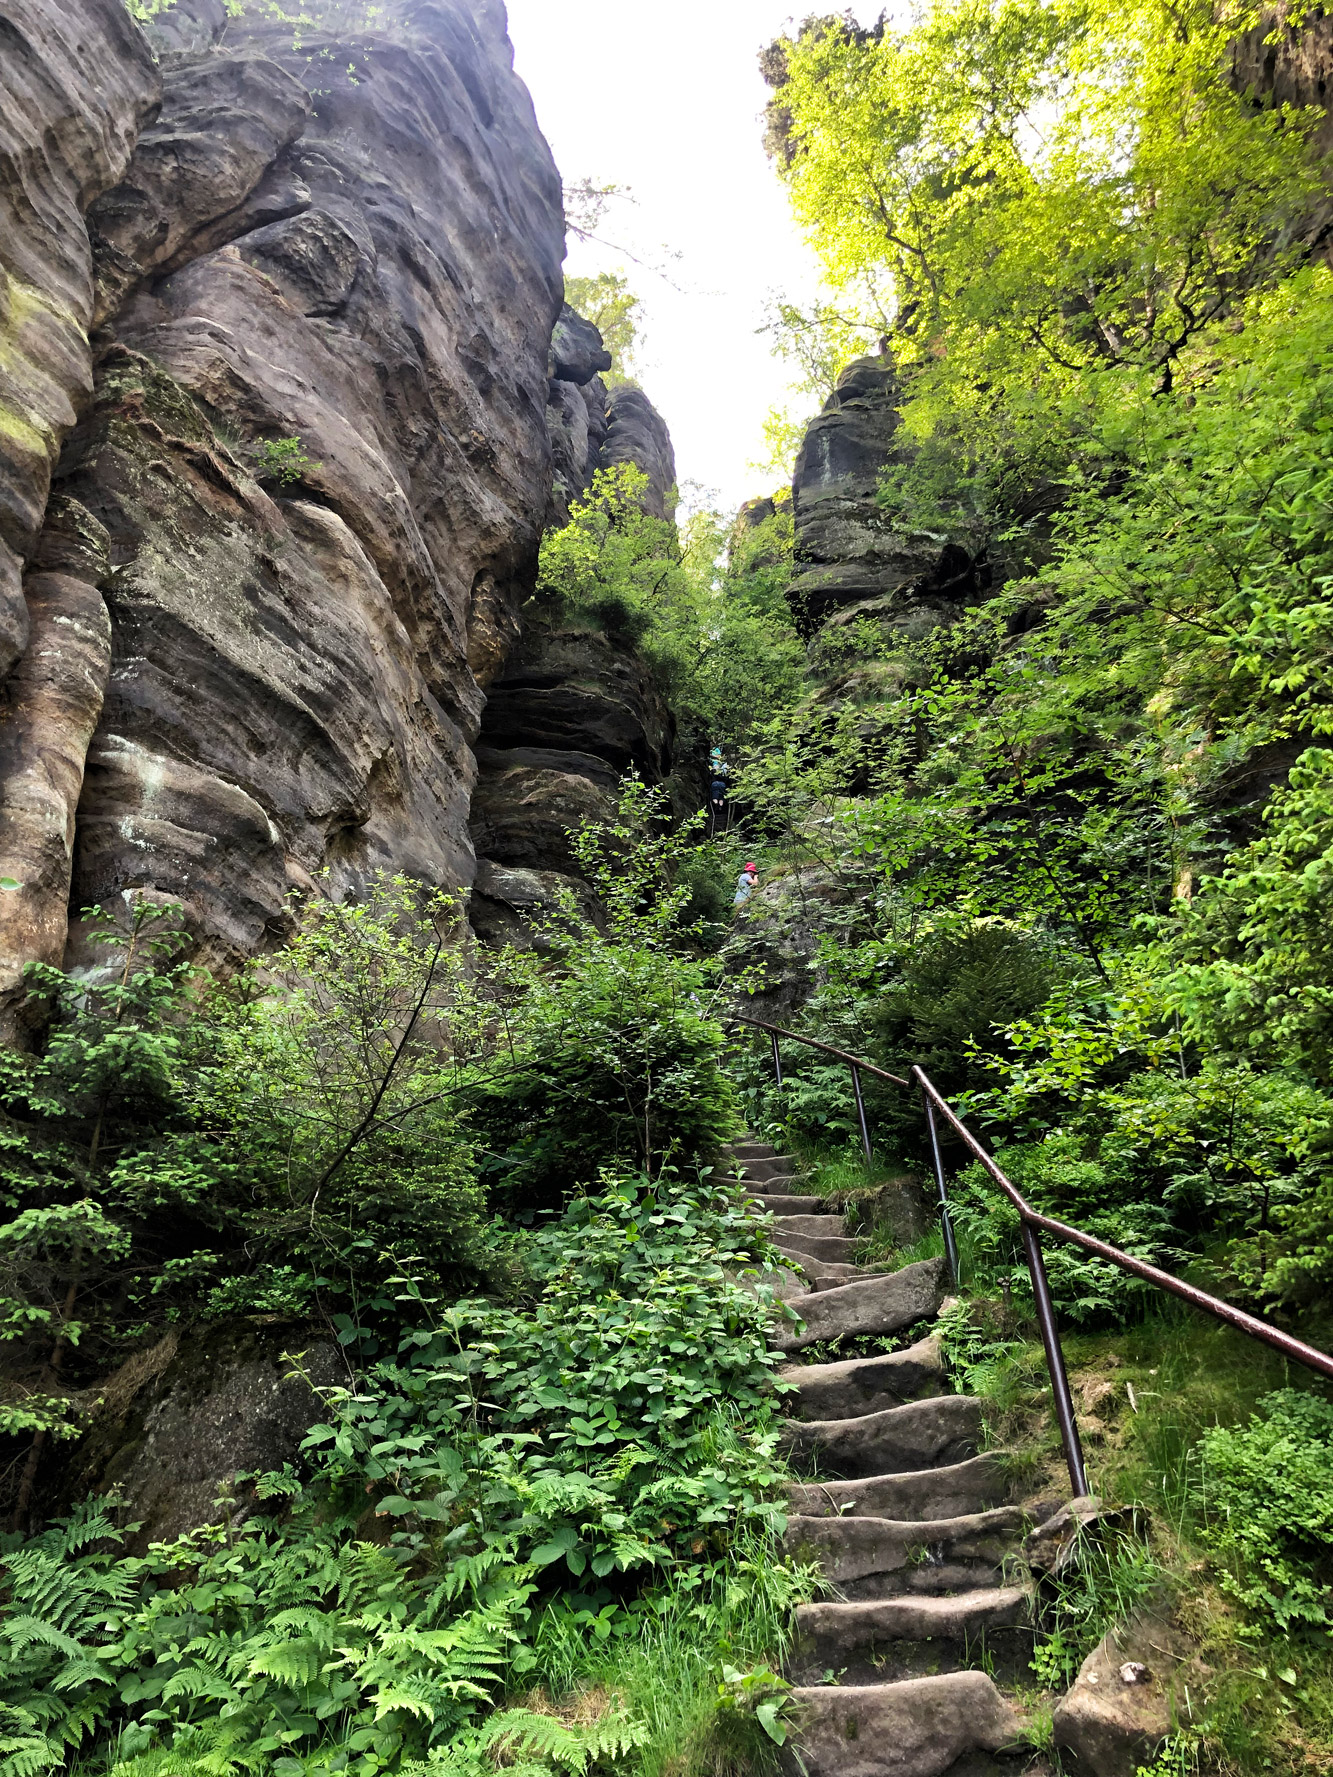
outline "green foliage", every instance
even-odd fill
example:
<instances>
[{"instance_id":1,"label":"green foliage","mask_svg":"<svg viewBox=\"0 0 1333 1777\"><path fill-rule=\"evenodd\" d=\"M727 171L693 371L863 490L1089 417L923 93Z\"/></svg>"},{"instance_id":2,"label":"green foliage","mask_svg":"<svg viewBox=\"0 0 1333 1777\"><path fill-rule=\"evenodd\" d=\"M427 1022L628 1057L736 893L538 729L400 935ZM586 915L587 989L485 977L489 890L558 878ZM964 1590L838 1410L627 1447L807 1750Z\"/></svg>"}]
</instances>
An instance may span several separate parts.
<instances>
[{"instance_id":1,"label":"green foliage","mask_svg":"<svg viewBox=\"0 0 1333 1777\"><path fill-rule=\"evenodd\" d=\"M489 1145L488 1172L502 1176L496 1199L512 1209L552 1206L575 1185L591 1185L604 1163L627 1159L655 1176L665 1165L709 1162L737 1125L733 1091L721 1065L723 1033L713 1014L720 986L718 965L699 953L698 930L683 923L694 893L698 851L692 827L666 833L662 795L629 778L614 822L575 835L572 845L581 870L597 891L603 912L593 920L568 892L540 933L545 961L528 969L523 996L507 1022L511 1068L477 1084L468 1096L473 1124Z\"/></svg>"},{"instance_id":2,"label":"green foliage","mask_svg":"<svg viewBox=\"0 0 1333 1777\"><path fill-rule=\"evenodd\" d=\"M299 435L275 440L261 440L252 451L256 474L259 479L274 481L284 487L300 482L306 474L323 466L306 455Z\"/></svg>"},{"instance_id":3,"label":"green foliage","mask_svg":"<svg viewBox=\"0 0 1333 1777\"><path fill-rule=\"evenodd\" d=\"M952 1095L962 1084L977 1053L995 1048L998 1032L1044 1004L1053 985L1052 957L1020 930L996 923L972 922L953 928L945 926L927 935L907 961L897 982L888 990L874 1014L882 1052L921 1065L941 1091Z\"/></svg>"},{"instance_id":4,"label":"green foliage","mask_svg":"<svg viewBox=\"0 0 1333 1777\"><path fill-rule=\"evenodd\" d=\"M899 308L898 329L950 399L967 400L967 391L1021 388L1041 398L1047 386L1127 363L1165 375L1197 333L1284 269L1284 248L1305 215L1317 185L1307 115L1256 107L1228 85L1226 45L1261 18L1258 9L1136 0L1096 6L1074 0L1051 6L1015 0L941 0L904 32L820 19L780 46L783 162L798 219L812 230L835 288L888 277Z\"/></svg>"},{"instance_id":5,"label":"green foliage","mask_svg":"<svg viewBox=\"0 0 1333 1777\"><path fill-rule=\"evenodd\" d=\"M706 1181L623 1176L575 1202L526 1247L524 1309L468 1300L435 1314L418 1277L398 1278L404 1325L398 1354L371 1367L354 1388L325 1390L330 1419L310 1432L306 1478L268 1477L259 1496L286 1502L282 1519L226 1523L129 1556L116 1521L98 1504L3 1554L5 1589L0 1608L0 1700L16 1729L13 1756L34 1772L63 1763L67 1752L133 1777L164 1771L371 1774L414 1757L444 1769L485 1770L498 1751L527 1770L580 1772L599 1757L631 1755L655 1731L617 1702L571 1724L521 1705L491 1713L497 1694L554 1671L568 1688L587 1676L590 1651L634 1644L689 1598L716 1635L761 1620L767 1632L809 1579L774 1558L782 1474L763 1402L772 1363L763 1327L768 1298L728 1280L736 1269L770 1264L763 1226ZM694 1663L718 1674L725 1649L695 1635ZM580 1664L559 1666L571 1627L584 1646Z\"/></svg>"},{"instance_id":6,"label":"green foliage","mask_svg":"<svg viewBox=\"0 0 1333 1777\"><path fill-rule=\"evenodd\" d=\"M1206 1514L1203 1537L1219 1560L1223 1587L1265 1621L1285 1632L1296 1626L1326 1627L1333 1618L1333 1407L1317 1396L1287 1388L1265 1397L1246 1426L1210 1430L1200 1442L1201 1482Z\"/></svg>"},{"instance_id":7,"label":"green foliage","mask_svg":"<svg viewBox=\"0 0 1333 1777\"><path fill-rule=\"evenodd\" d=\"M672 521L655 518L643 509L647 477L632 463L597 471L588 495L574 504L568 526L547 534L542 544L538 596L570 619L590 621L637 642L693 740L736 741L798 694L801 655L782 593L784 566L790 559L792 527L789 509L775 515L737 544L734 571L718 571L725 530L716 514L697 514L681 533Z\"/></svg>"}]
</instances>

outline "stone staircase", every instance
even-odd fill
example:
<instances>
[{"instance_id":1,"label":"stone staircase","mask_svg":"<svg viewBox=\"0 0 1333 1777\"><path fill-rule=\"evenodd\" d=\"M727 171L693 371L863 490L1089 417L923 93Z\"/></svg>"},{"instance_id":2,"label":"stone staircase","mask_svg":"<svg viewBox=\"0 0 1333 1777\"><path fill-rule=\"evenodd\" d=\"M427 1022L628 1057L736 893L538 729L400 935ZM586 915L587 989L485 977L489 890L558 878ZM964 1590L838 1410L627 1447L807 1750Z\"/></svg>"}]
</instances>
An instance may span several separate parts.
<instances>
[{"instance_id":1,"label":"stone staircase","mask_svg":"<svg viewBox=\"0 0 1333 1777\"><path fill-rule=\"evenodd\" d=\"M1033 1768L1019 1717L996 1684L1026 1675L1033 1642L1034 1584L1021 1554L1030 1515L1010 1503L1002 1457L978 1451L982 1415L977 1401L948 1392L939 1345L922 1337L889 1354L790 1364L778 1374L795 1388L786 1443L794 1467L812 1477L792 1489L787 1540L794 1555L818 1561L835 1596L800 1608L789 1672L798 1705L789 1768L812 1777L1013 1777ZM858 1334L902 1334L937 1313L945 1283L943 1259L921 1262L887 1274L857 1267L843 1216L821 1213L819 1200L800 1194L796 1163L763 1143L746 1141L732 1149L740 1177L761 1206L775 1215L776 1245L787 1263L779 1293L804 1323L777 1326L773 1343L793 1356L816 1342L837 1345Z\"/></svg>"}]
</instances>

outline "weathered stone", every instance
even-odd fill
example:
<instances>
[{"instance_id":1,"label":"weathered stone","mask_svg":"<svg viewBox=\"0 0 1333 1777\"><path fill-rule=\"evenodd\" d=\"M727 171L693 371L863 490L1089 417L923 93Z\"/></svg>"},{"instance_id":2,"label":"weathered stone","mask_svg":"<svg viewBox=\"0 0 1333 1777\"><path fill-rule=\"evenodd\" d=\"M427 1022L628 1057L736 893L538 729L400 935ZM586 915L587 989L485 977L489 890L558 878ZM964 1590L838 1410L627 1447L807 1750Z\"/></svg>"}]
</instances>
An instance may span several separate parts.
<instances>
[{"instance_id":1,"label":"weathered stone","mask_svg":"<svg viewBox=\"0 0 1333 1777\"><path fill-rule=\"evenodd\" d=\"M926 1338L899 1352L820 1365L790 1366L779 1372L779 1380L797 1385L796 1410L802 1419L830 1420L876 1413L941 1387L944 1380L943 1360L937 1340Z\"/></svg>"},{"instance_id":2,"label":"weathered stone","mask_svg":"<svg viewBox=\"0 0 1333 1777\"><path fill-rule=\"evenodd\" d=\"M781 1236L781 1245L790 1251L833 1262L853 1262L859 1243L855 1238L843 1236L813 1236L788 1233L784 1231Z\"/></svg>"},{"instance_id":3,"label":"weathered stone","mask_svg":"<svg viewBox=\"0 0 1333 1777\"><path fill-rule=\"evenodd\" d=\"M507 944L527 949L534 941L532 922L541 916L557 915L561 890L572 893L585 917L595 919L597 907L588 885L581 878L556 872L504 865L480 856L468 906L468 919L473 930L484 943L498 948Z\"/></svg>"},{"instance_id":4,"label":"weathered stone","mask_svg":"<svg viewBox=\"0 0 1333 1777\"><path fill-rule=\"evenodd\" d=\"M859 1667L873 1659L875 1669L892 1678L913 1676L926 1671L956 1670L975 1661L984 1645L998 1667L1016 1668L1031 1649L1031 1590L1023 1585L972 1590L957 1596L902 1596L862 1601L825 1601L799 1607L796 1618L797 1642L792 1664L802 1676L833 1668Z\"/></svg>"},{"instance_id":5,"label":"weathered stone","mask_svg":"<svg viewBox=\"0 0 1333 1777\"><path fill-rule=\"evenodd\" d=\"M20 580L42 524L51 474L63 439L92 388L91 358L86 338L93 298L90 246L83 216L89 205L121 176L145 116L159 97L158 75L147 43L120 0L82 0L76 7L59 0L11 0L0 7L0 681L27 644L27 611Z\"/></svg>"},{"instance_id":6,"label":"weathered stone","mask_svg":"<svg viewBox=\"0 0 1333 1777\"><path fill-rule=\"evenodd\" d=\"M172 1331L158 1348L128 1362L96 1391L89 1431L72 1452L60 1480L62 1494L71 1501L95 1492L116 1491L142 1526L135 1545L175 1537L202 1524L219 1522L229 1509L235 1523L255 1510L254 1490L234 1477L276 1470L295 1458L302 1437L327 1411L316 1389L349 1380L343 1353L327 1337L299 1324L276 1328L239 1321L211 1327L179 1343ZM226 1492L235 1500L230 1508L215 1503ZM288 1351L299 1355L299 1368L285 1356Z\"/></svg>"},{"instance_id":7,"label":"weathered stone","mask_svg":"<svg viewBox=\"0 0 1333 1777\"><path fill-rule=\"evenodd\" d=\"M985 1673L971 1670L884 1685L799 1687L794 1693L799 1726L784 1757L784 1769L798 1777L943 1777L967 1752L1017 1747L1023 1724Z\"/></svg>"},{"instance_id":8,"label":"weathered stone","mask_svg":"<svg viewBox=\"0 0 1333 1777\"><path fill-rule=\"evenodd\" d=\"M152 269L179 264L199 250L199 236L222 217L235 218L282 150L305 130L313 100L297 76L263 55L203 55L169 61L163 77L161 110L140 136L125 178L92 205L88 217L98 288L94 320L99 323L119 309L131 289ZM207 247L217 246L234 236L225 230L208 234ZM247 216L234 230L238 234L257 224Z\"/></svg>"},{"instance_id":9,"label":"weathered stone","mask_svg":"<svg viewBox=\"0 0 1333 1777\"><path fill-rule=\"evenodd\" d=\"M991 1452L961 1463L937 1469L877 1476L859 1480L828 1480L793 1486L787 1495L792 1512L800 1516L855 1515L907 1520L940 1519L968 1515L1001 1505L1008 1498L1009 1486L1000 1454Z\"/></svg>"},{"instance_id":10,"label":"weathered stone","mask_svg":"<svg viewBox=\"0 0 1333 1777\"><path fill-rule=\"evenodd\" d=\"M557 380L580 386L612 368L612 355L605 349L598 329L566 303L561 310L553 331L551 346L551 375Z\"/></svg>"},{"instance_id":11,"label":"weathered stone","mask_svg":"<svg viewBox=\"0 0 1333 1777\"><path fill-rule=\"evenodd\" d=\"M944 1260L936 1259L914 1263L897 1272L815 1294L802 1302L803 1327L776 1330L772 1340L780 1350L797 1350L817 1341L859 1333L885 1334L934 1315L940 1296Z\"/></svg>"},{"instance_id":12,"label":"weathered stone","mask_svg":"<svg viewBox=\"0 0 1333 1777\"><path fill-rule=\"evenodd\" d=\"M783 1215L776 1218L775 1225L777 1233L782 1237L799 1236L822 1238L841 1238L846 1224L842 1215L828 1213L800 1213L793 1215Z\"/></svg>"},{"instance_id":13,"label":"weathered stone","mask_svg":"<svg viewBox=\"0 0 1333 1777\"><path fill-rule=\"evenodd\" d=\"M981 1407L974 1397L950 1395L910 1402L854 1418L791 1421L784 1429L784 1443L795 1461L818 1461L820 1470L851 1478L956 1464L975 1454L981 1426ZM815 1301L801 1307L808 1320Z\"/></svg>"},{"instance_id":14,"label":"weathered stone","mask_svg":"<svg viewBox=\"0 0 1333 1777\"><path fill-rule=\"evenodd\" d=\"M24 965L33 959L58 966L65 951L76 812L83 784L88 746L101 713L111 658L110 620L98 584L108 571L108 537L102 526L74 501L59 495L50 502L32 567L23 582L29 625L30 643L0 694L0 853L4 872L20 886L0 893L0 1036L9 1041L17 1034Z\"/></svg>"},{"instance_id":15,"label":"weathered stone","mask_svg":"<svg viewBox=\"0 0 1333 1777\"><path fill-rule=\"evenodd\" d=\"M578 874L571 847L572 837L585 822L604 821L613 815L615 805L609 795L583 775L519 766L482 776L471 804L472 833L478 852L501 864L571 876Z\"/></svg>"},{"instance_id":16,"label":"weathered stone","mask_svg":"<svg viewBox=\"0 0 1333 1777\"><path fill-rule=\"evenodd\" d=\"M1005 1559L1014 1549L1027 1518L1019 1507L1006 1507L951 1519L916 1522L853 1516L790 1518L785 1540L788 1548L800 1561L817 1560L826 1579L840 1588L860 1585L849 1597L880 1596L906 1592L957 1592L969 1587L992 1588L1002 1583Z\"/></svg>"},{"instance_id":17,"label":"weathered stone","mask_svg":"<svg viewBox=\"0 0 1333 1777\"><path fill-rule=\"evenodd\" d=\"M1107 1508L1096 1496L1087 1496L1071 1501L1031 1531L1024 1544L1025 1557L1031 1566L1057 1576L1078 1558L1079 1550L1090 1541L1100 1541L1108 1534L1117 1534L1138 1529L1143 1515L1136 1507Z\"/></svg>"},{"instance_id":18,"label":"weathered stone","mask_svg":"<svg viewBox=\"0 0 1333 1777\"><path fill-rule=\"evenodd\" d=\"M1085 1660L1072 1687L1053 1712L1054 1743L1077 1757L1076 1769L1093 1777L1134 1777L1139 1767L1151 1764L1162 1741L1185 1720L1182 1669L1194 1651L1187 1637L1163 1611L1144 1609L1110 1632Z\"/></svg>"},{"instance_id":19,"label":"weathered stone","mask_svg":"<svg viewBox=\"0 0 1333 1777\"><path fill-rule=\"evenodd\" d=\"M607 432L600 454L600 466L609 467L622 463L634 463L647 474L648 485L643 503L646 511L658 518L669 517L674 510L674 493L676 485L676 466L670 435L665 423L643 391L628 385L619 385L611 391L607 407Z\"/></svg>"},{"instance_id":20,"label":"weathered stone","mask_svg":"<svg viewBox=\"0 0 1333 1777\"><path fill-rule=\"evenodd\" d=\"M114 902L130 889L182 899L206 960L253 952L285 930L287 892L328 867L336 893L384 866L442 885L467 885L475 868L467 824L484 682L498 675L532 581L551 480L545 416L550 328L560 306L561 187L512 64L500 9L443 0L399 0L383 31L302 33L249 17L229 21L226 47L171 66L171 102L97 215L111 256L155 272L114 316L95 409L66 454L63 483L104 524L112 539L114 663L80 807L73 893L78 904Z\"/></svg>"}]
</instances>

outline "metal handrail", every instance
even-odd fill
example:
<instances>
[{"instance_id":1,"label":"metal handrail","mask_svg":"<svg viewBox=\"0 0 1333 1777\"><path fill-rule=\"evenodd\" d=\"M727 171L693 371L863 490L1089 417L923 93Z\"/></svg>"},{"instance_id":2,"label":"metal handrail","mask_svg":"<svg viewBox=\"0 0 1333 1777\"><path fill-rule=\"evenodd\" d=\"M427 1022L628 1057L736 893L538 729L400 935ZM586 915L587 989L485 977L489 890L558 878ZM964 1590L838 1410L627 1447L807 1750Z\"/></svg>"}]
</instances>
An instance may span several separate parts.
<instances>
[{"instance_id":1,"label":"metal handrail","mask_svg":"<svg viewBox=\"0 0 1333 1777\"><path fill-rule=\"evenodd\" d=\"M919 1065L913 1064L909 1072L921 1092L938 1188L942 1225L951 1277L958 1282L958 1259L935 1113L942 1115L1019 1212L1021 1233L1064 1451L1075 1498L1088 1494L1086 1468L1039 1237L1041 1231L1089 1252L1204 1311L1322 1375L1333 1380L1333 1356L1152 1265L1032 1207L977 1138L967 1128ZM778 1084L782 1083L779 1036L834 1056L851 1068L863 1148L869 1162L872 1151L859 1077L862 1071L909 1090L910 1082L856 1056L767 1021L732 1014L733 1021L769 1032Z\"/></svg>"}]
</instances>

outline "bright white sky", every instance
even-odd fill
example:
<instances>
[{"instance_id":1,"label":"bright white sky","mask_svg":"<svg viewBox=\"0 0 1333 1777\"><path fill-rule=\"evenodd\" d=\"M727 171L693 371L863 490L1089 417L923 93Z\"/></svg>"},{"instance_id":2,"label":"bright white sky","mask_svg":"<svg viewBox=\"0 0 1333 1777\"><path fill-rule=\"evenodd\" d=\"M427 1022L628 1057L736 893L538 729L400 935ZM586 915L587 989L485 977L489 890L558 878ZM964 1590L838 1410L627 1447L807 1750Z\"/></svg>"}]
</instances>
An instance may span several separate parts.
<instances>
[{"instance_id":1,"label":"bright white sky","mask_svg":"<svg viewBox=\"0 0 1333 1777\"><path fill-rule=\"evenodd\" d=\"M664 264L673 283L618 256L572 242L566 270L577 275L624 268L645 305L644 346L639 355L640 380L672 429L681 484L702 484L706 502L732 511L775 479L749 466L768 456L761 427L769 409L788 400L789 371L757 331L771 292L807 299L819 284L814 261L789 216L785 194L763 151L761 113L769 95L757 68L757 53L790 22L793 0L676 0L667 8L640 0L507 0L517 70L533 94L537 115L567 184L586 178L631 188L636 204L613 204L601 231L652 264ZM877 0L856 9L868 20L880 13Z\"/></svg>"}]
</instances>

